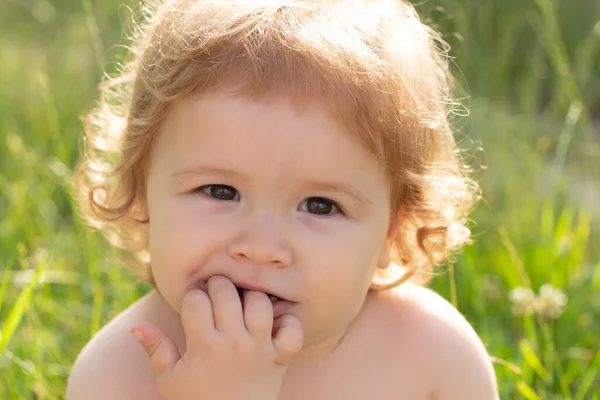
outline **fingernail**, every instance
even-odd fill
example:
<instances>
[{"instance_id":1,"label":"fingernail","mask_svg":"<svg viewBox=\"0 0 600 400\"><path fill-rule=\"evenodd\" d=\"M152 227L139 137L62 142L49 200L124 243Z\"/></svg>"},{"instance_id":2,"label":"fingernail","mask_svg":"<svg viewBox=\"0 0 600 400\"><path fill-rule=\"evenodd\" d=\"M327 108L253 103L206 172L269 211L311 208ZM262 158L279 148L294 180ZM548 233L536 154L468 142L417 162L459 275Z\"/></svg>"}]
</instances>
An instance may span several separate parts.
<instances>
[{"instance_id":1,"label":"fingernail","mask_svg":"<svg viewBox=\"0 0 600 400\"><path fill-rule=\"evenodd\" d=\"M143 338L143 334L140 329L134 328L131 330L131 334L136 337L137 340L141 342Z\"/></svg>"}]
</instances>

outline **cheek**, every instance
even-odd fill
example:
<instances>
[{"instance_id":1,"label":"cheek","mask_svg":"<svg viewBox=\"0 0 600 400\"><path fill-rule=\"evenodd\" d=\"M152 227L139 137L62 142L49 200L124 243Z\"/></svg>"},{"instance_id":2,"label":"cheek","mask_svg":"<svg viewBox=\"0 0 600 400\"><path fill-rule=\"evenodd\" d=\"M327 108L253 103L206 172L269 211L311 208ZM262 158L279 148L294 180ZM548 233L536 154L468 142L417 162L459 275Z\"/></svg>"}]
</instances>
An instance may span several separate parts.
<instances>
[{"instance_id":1,"label":"cheek","mask_svg":"<svg viewBox=\"0 0 600 400\"><path fill-rule=\"evenodd\" d=\"M304 244L304 251L299 252L298 264L310 271L310 284L314 287L328 287L332 290L355 290L369 284L382 247L384 235L374 230L372 226L353 223L346 225L335 231L320 235L312 235Z\"/></svg>"},{"instance_id":2,"label":"cheek","mask_svg":"<svg viewBox=\"0 0 600 400\"><path fill-rule=\"evenodd\" d=\"M208 214L199 212L191 207L181 204L172 204L151 209L149 228L149 247L151 258L151 268L158 287L162 295L174 310L179 310L184 291L188 284L189 276L199 265L203 265L209 257L223 247L224 229L222 223L218 223Z\"/></svg>"},{"instance_id":3,"label":"cheek","mask_svg":"<svg viewBox=\"0 0 600 400\"><path fill-rule=\"evenodd\" d=\"M346 231L345 234L325 240L311 252L311 259L302 260L300 268L306 283L303 291L304 295L303 302L306 308L305 322L310 335L314 334L318 336L325 331L338 331L344 329L360 311L366 295L370 286L375 269L375 243L364 235L350 235Z\"/></svg>"},{"instance_id":4,"label":"cheek","mask_svg":"<svg viewBox=\"0 0 600 400\"><path fill-rule=\"evenodd\" d=\"M176 238L187 237L192 233L199 234L219 227L219 213L215 213L213 209L196 197L191 195L179 196L165 196L155 203L150 209L150 232L156 236L162 236L163 238L176 237Z\"/></svg>"},{"instance_id":5,"label":"cheek","mask_svg":"<svg viewBox=\"0 0 600 400\"><path fill-rule=\"evenodd\" d=\"M198 262L197 258L202 255L197 253L202 249L207 250L214 247L222 236L223 224L216 220L215 216L198 209L191 204L182 202L171 201L161 204L150 210L149 235L149 246L153 264L161 264L167 263L184 267Z\"/></svg>"}]
</instances>

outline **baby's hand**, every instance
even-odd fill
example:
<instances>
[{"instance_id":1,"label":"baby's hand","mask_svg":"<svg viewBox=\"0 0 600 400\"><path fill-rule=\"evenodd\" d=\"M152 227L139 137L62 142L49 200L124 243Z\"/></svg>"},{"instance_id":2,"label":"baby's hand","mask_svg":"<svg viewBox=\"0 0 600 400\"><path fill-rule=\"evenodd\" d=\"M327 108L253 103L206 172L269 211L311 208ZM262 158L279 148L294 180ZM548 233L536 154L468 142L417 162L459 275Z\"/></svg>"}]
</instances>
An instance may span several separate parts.
<instances>
[{"instance_id":1,"label":"baby's hand","mask_svg":"<svg viewBox=\"0 0 600 400\"><path fill-rule=\"evenodd\" d=\"M303 331L298 319L290 315L281 316L281 326L272 337L273 319L273 310L271 302L265 293L253 291L245 291L243 310L236 288L229 279L216 275L207 281L208 294L199 289L193 289L185 294L181 311L181 317L186 336L187 352L181 356L174 342L159 329L148 323L137 324L132 331L144 348L156 376L159 392L167 400L205 399L236 400L276 400L287 368L292 358L302 347Z\"/></svg>"}]
</instances>

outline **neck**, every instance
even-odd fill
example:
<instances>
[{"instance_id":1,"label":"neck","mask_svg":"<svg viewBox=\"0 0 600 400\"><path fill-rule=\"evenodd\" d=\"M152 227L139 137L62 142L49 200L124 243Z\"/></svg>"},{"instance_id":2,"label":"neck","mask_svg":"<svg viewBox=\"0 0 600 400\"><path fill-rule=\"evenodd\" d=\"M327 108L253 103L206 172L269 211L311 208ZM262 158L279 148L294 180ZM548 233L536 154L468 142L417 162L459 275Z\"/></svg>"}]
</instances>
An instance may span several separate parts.
<instances>
[{"instance_id":1,"label":"neck","mask_svg":"<svg viewBox=\"0 0 600 400\"><path fill-rule=\"evenodd\" d=\"M306 343L294 358L290 364L290 368L297 368L310 367L326 361L334 355L343 343L347 332L347 330L337 335L330 337L325 340L311 343Z\"/></svg>"}]
</instances>

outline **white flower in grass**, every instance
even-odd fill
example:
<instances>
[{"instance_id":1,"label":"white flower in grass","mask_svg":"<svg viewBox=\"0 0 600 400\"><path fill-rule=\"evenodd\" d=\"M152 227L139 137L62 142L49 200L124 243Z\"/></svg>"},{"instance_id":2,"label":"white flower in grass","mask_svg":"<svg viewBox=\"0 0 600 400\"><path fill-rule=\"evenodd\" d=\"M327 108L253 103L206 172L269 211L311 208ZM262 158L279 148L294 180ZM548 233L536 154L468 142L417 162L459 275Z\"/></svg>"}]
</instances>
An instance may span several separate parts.
<instances>
[{"instance_id":1,"label":"white flower in grass","mask_svg":"<svg viewBox=\"0 0 600 400\"><path fill-rule=\"evenodd\" d=\"M537 312L546 318L555 320L559 318L564 311L566 305L568 300L566 294L561 290L549 284L545 284L540 287L539 295L536 299L535 306Z\"/></svg>"},{"instance_id":2,"label":"white flower in grass","mask_svg":"<svg viewBox=\"0 0 600 400\"><path fill-rule=\"evenodd\" d=\"M509 292L509 298L513 305L512 310L515 315L519 315L530 314L536 311L536 296L532 289L524 287L516 287Z\"/></svg>"}]
</instances>

